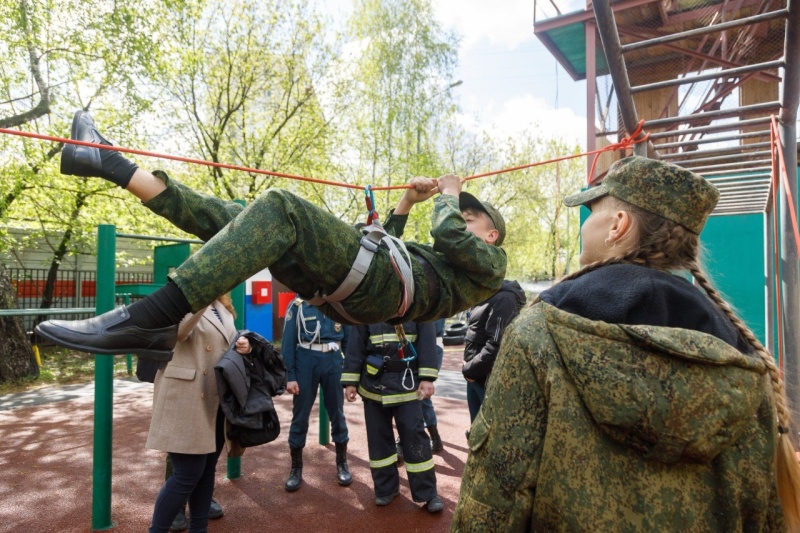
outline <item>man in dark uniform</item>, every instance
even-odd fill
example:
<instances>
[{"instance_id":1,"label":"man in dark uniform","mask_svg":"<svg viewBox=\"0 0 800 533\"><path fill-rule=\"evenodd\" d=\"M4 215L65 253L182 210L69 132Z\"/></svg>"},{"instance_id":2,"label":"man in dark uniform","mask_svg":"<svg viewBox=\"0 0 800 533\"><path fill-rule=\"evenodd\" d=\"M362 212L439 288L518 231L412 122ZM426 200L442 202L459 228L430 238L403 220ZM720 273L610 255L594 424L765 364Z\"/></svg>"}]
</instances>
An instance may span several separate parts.
<instances>
[{"instance_id":1,"label":"man in dark uniform","mask_svg":"<svg viewBox=\"0 0 800 533\"><path fill-rule=\"evenodd\" d=\"M176 325L187 313L201 308L257 272L269 267L274 277L306 299L319 295L333 297L355 271L363 276L337 307L328 300L317 307L340 323L359 324L386 322L428 321L452 315L490 297L501 285L507 265L506 254L499 246L505 237L505 224L494 208L461 191L461 178L449 175L435 179L415 178L383 225L390 237L401 237L412 205L440 194L434 201L432 228L433 246L392 241L403 250L393 255L386 240L379 246L344 221L285 190L270 190L245 207L197 193L160 173L147 173L117 152L67 144L62 155L62 174L102 177L130 191L145 202L146 207L171 221L179 228L209 242L171 274L169 283L145 298L86 321L46 321L36 328L40 335L63 346L94 353L137 353L168 360L175 342ZM90 115L81 111L73 118L72 139L110 145L97 131ZM365 249L374 253L360 270L353 266ZM398 268L396 256L403 255L405 268Z\"/></svg>"},{"instance_id":2,"label":"man in dark uniform","mask_svg":"<svg viewBox=\"0 0 800 533\"><path fill-rule=\"evenodd\" d=\"M388 505L399 492L399 477L392 419L397 426L402 444L412 497L415 502L425 502L427 510L432 513L440 512L444 505L437 494L435 473L430 441L424 427L421 400L434 394L433 382L438 376L438 371L434 323L409 322L402 325L409 344L403 346L394 327L387 324L352 326L341 380L346 389L345 396L349 402L355 401L358 393L363 399L371 471L374 485L376 506Z\"/></svg>"},{"instance_id":3,"label":"man in dark uniform","mask_svg":"<svg viewBox=\"0 0 800 533\"><path fill-rule=\"evenodd\" d=\"M318 387L321 386L326 409L330 419L332 439L336 448L337 480L340 486L348 486L353 482L346 460L348 437L348 430L343 410L343 391L340 382L343 358L341 347L344 334L342 325L323 315L319 310L300 299L296 299L288 308L286 314L281 349L288 373L287 392L294 394L293 403L293 414L289 437L289 444L292 464L290 474L285 484L285 490L291 492L298 490L302 482L302 452L306 442L310 414L315 402Z\"/></svg>"}]
</instances>

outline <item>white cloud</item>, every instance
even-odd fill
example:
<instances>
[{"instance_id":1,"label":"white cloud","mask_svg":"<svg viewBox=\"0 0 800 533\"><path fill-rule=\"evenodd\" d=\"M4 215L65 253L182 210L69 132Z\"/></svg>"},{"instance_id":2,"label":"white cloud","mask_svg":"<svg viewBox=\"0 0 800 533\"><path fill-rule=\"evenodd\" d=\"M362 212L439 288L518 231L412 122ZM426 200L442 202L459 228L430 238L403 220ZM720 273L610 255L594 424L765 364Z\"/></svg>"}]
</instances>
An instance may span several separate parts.
<instances>
[{"instance_id":1,"label":"white cloud","mask_svg":"<svg viewBox=\"0 0 800 533\"><path fill-rule=\"evenodd\" d=\"M531 94L524 94L513 97L498 104L493 102L479 110L479 116L475 117L478 101L469 101L464 105L465 113L461 118L461 124L474 131L486 129L496 136L507 137L526 131L532 131L538 135L547 138L559 137L566 142L579 144L585 148L586 130L586 118L578 115L571 109L549 107L544 99L535 97Z\"/></svg>"},{"instance_id":2,"label":"white cloud","mask_svg":"<svg viewBox=\"0 0 800 533\"><path fill-rule=\"evenodd\" d=\"M510 49L532 38L533 34L533 3L529 0L496 0L489 2L485 0L435 0L433 3L437 19L447 27L454 28L462 37L463 48L467 49L479 42L487 40L490 44L504 46Z\"/></svg>"}]
</instances>

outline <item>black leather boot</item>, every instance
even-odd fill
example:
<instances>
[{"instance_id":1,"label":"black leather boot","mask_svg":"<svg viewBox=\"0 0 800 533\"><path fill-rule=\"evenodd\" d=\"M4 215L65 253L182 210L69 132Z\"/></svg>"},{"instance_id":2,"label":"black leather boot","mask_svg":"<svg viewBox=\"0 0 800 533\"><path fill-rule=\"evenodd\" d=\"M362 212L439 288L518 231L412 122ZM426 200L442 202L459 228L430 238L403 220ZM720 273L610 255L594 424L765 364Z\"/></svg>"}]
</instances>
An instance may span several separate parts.
<instances>
[{"instance_id":1,"label":"black leather boot","mask_svg":"<svg viewBox=\"0 0 800 533\"><path fill-rule=\"evenodd\" d=\"M352 477L349 471L347 460L347 442L343 443L335 443L336 453L337 477L338 484L342 486L349 486L352 482Z\"/></svg>"},{"instance_id":2,"label":"black leather boot","mask_svg":"<svg viewBox=\"0 0 800 533\"><path fill-rule=\"evenodd\" d=\"M437 453L443 450L443 443L441 437L439 433L436 425L426 427L431 437L431 445L433 453Z\"/></svg>"},{"instance_id":3,"label":"black leather boot","mask_svg":"<svg viewBox=\"0 0 800 533\"><path fill-rule=\"evenodd\" d=\"M285 490L288 492L293 492L298 490L302 482L302 470L303 466L302 455L302 448L290 448L291 458L292 463L289 477L288 478L285 483Z\"/></svg>"}]
</instances>

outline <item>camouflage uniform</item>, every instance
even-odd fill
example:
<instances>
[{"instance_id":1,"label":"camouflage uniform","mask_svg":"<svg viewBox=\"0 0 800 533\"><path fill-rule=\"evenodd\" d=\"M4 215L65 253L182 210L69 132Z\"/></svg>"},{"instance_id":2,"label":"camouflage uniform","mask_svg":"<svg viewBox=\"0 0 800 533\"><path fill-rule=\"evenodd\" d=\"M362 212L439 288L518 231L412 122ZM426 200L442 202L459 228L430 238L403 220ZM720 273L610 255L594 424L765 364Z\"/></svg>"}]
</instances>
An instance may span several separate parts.
<instances>
[{"instance_id":1,"label":"camouflage uniform","mask_svg":"<svg viewBox=\"0 0 800 533\"><path fill-rule=\"evenodd\" d=\"M683 531L785 531L785 526L775 483L774 468L777 422L771 381L761 358L743 353L721 337L698 331L716 321L684 327L633 324L585 318L542 302L524 310L507 329L490 379L486 399L469 433L469 453L452 527L452 531ZM678 223L699 235L719 193L701 178L675 166L634 156L613 164L603 184L564 200L567 205L582 205L608 193ZM577 302L615 300L619 287L610 290L587 279L614 268L608 265L550 289L583 282L587 285L575 293ZM630 307L635 321L661 303L659 291L651 286L648 298Z\"/></svg>"},{"instance_id":2,"label":"camouflage uniform","mask_svg":"<svg viewBox=\"0 0 800 533\"><path fill-rule=\"evenodd\" d=\"M709 334L672 328L610 324L588 320L541 302L525 310L506 331L502 351L490 378L489 392L470 433L468 458L452 529L460 531L783 531L783 523L773 475L776 423L771 384L763 363Z\"/></svg>"},{"instance_id":3,"label":"camouflage uniform","mask_svg":"<svg viewBox=\"0 0 800 533\"><path fill-rule=\"evenodd\" d=\"M349 272L360 248L361 233L345 222L285 190L270 190L245 207L198 193L156 171L155 175L167 182L167 189L143 205L181 229L209 242L170 275L195 310L201 308L260 270L268 267L274 277L307 300L319 289L329 293L336 289ZM412 272L417 289L413 302L404 316L392 318L399 307L402 287L385 248L379 248L365 277L354 293L343 302L348 312L360 323L427 321L450 316L492 295L501 285L506 269L506 254L501 248L487 244L467 231L455 196L441 195L435 199L432 226L433 246L405 243L412 258ZM401 237L408 217L390 215L383 224L388 234ZM338 323L351 323L325 303L319 308Z\"/></svg>"}]
</instances>

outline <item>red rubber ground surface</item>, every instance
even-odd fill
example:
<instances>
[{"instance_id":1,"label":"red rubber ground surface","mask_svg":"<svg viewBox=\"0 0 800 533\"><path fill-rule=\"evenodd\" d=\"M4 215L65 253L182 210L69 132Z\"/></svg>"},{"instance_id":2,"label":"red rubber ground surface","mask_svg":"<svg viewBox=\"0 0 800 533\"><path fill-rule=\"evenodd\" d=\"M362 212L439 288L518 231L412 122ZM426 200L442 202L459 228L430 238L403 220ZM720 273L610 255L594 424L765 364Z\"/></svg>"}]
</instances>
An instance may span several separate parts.
<instances>
[{"instance_id":1,"label":"red rubber ground surface","mask_svg":"<svg viewBox=\"0 0 800 533\"><path fill-rule=\"evenodd\" d=\"M285 395L275 401L283 428L277 441L247 451L242 459L242 477L228 481L224 451L218 467L215 497L224 507L225 517L210 523L210 532L304 532L308 531L353 532L447 532L457 498L467 450L464 432L470 424L466 402L442 397L433 398L446 450L435 456L439 494L446 505L444 512L433 516L411 501L405 471L401 467L401 494L389 507L376 507L369 470L362 402L344 405L350 434L349 462L354 481L350 487L339 487L335 481L335 454L333 445L318 445L318 421L315 407L304 455L304 483L299 491L289 494L282 487L289 470L288 428L291 417L291 399ZM0 532L91 532L93 403L88 400L73 400L0 412L0 509ZM115 396L112 483L112 518L116 532L146 532L164 471L164 454L144 448L151 412L152 390L148 388ZM463 347L447 347L443 369L459 370Z\"/></svg>"}]
</instances>

